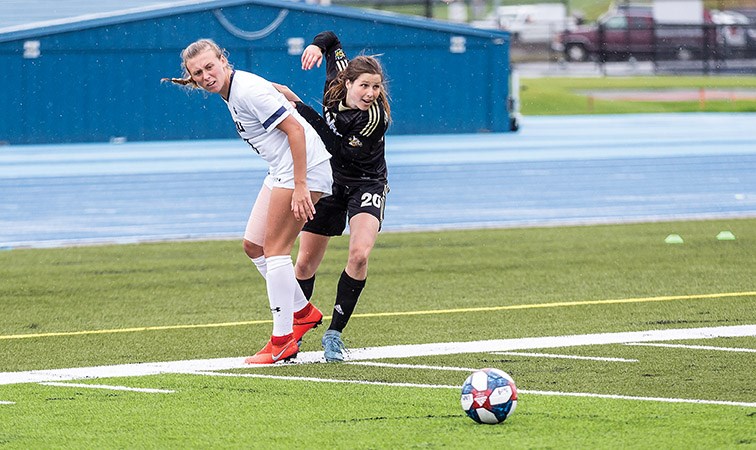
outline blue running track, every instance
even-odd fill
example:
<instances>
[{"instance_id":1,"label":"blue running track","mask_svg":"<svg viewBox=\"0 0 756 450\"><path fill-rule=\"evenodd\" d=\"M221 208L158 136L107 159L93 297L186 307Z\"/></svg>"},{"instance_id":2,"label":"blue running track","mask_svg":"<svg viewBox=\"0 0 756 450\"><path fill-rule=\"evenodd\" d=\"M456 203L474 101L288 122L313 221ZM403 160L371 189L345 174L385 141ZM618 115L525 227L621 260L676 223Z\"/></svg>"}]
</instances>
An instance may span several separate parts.
<instances>
[{"instance_id":1,"label":"blue running track","mask_svg":"<svg viewBox=\"0 0 756 450\"><path fill-rule=\"evenodd\" d=\"M525 117L520 133L462 135L390 136L386 139L391 191L388 198L384 231L493 227L541 226L741 217L756 217L756 114L700 114ZM0 147L0 248L39 247L181 239L239 238L266 169L264 163L239 140L106 144L84 144Z\"/></svg>"}]
</instances>

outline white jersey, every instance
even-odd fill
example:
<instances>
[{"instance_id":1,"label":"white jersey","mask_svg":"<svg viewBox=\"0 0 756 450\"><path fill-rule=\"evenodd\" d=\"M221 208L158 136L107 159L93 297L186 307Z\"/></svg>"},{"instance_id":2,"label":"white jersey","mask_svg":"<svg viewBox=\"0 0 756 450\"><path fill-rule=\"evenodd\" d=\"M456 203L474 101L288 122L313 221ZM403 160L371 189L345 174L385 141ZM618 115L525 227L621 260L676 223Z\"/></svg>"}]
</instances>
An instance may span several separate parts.
<instances>
[{"instance_id":1,"label":"white jersey","mask_svg":"<svg viewBox=\"0 0 756 450\"><path fill-rule=\"evenodd\" d=\"M270 166L270 173L275 179L293 175L293 160L287 135L275 127L291 114L303 127L305 132L307 160L307 169L331 158L317 133L307 121L300 115L283 94L277 91L270 82L259 76L245 71L235 70L231 78L228 100L226 102L239 134Z\"/></svg>"}]
</instances>

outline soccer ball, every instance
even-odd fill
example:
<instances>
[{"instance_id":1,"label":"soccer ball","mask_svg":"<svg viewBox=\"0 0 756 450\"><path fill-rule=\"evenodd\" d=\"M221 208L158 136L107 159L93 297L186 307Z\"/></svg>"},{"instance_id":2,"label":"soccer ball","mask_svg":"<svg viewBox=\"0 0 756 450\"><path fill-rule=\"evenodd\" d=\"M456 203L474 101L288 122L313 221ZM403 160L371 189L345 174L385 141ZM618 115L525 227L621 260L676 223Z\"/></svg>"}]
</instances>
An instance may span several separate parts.
<instances>
[{"instance_id":1,"label":"soccer ball","mask_svg":"<svg viewBox=\"0 0 756 450\"><path fill-rule=\"evenodd\" d=\"M474 372L466 379L462 387L461 396L461 405L466 414L477 423L496 424L503 422L514 412L517 402L517 390L513 379L506 373L500 370L492 368L485 368Z\"/></svg>"}]
</instances>

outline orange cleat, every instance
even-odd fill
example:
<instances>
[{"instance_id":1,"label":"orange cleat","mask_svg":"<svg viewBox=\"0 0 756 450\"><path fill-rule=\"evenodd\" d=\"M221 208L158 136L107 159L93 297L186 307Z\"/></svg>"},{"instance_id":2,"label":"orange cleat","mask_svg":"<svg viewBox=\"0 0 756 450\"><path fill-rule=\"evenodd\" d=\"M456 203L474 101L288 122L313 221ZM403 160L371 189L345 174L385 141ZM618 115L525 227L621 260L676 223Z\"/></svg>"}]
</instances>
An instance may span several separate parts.
<instances>
[{"instance_id":1,"label":"orange cleat","mask_svg":"<svg viewBox=\"0 0 756 450\"><path fill-rule=\"evenodd\" d=\"M296 338L292 337L282 345L276 345L269 341L264 348L254 355L245 359L245 364L273 364L280 361L287 361L296 357L299 350L299 346L297 342Z\"/></svg>"},{"instance_id":2,"label":"orange cleat","mask_svg":"<svg viewBox=\"0 0 756 450\"><path fill-rule=\"evenodd\" d=\"M301 340L305 333L321 324L322 324L323 313L311 303L303 309L309 308L309 310L303 318L297 318L295 314L293 325L293 331L294 339L298 342Z\"/></svg>"}]
</instances>

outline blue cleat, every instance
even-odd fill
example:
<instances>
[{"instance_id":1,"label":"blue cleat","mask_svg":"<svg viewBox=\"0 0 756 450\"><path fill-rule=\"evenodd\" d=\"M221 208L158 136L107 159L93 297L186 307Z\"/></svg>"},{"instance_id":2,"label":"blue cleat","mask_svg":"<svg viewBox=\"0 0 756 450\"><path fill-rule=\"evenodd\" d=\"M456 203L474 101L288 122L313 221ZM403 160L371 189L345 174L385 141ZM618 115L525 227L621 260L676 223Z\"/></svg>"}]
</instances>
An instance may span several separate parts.
<instances>
[{"instance_id":1,"label":"blue cleat","mask_svg":"<svg viewBox=\"0 0 756 450\"><path fill-rule=\"evenodd\" d=\"M344 360L343 353L346 349L341 338L341 333L334 330L327 330L323 336L322 341L322 345L324 349L324 355L327 362L340 362Z\"/></svg>"}]
</instances>

